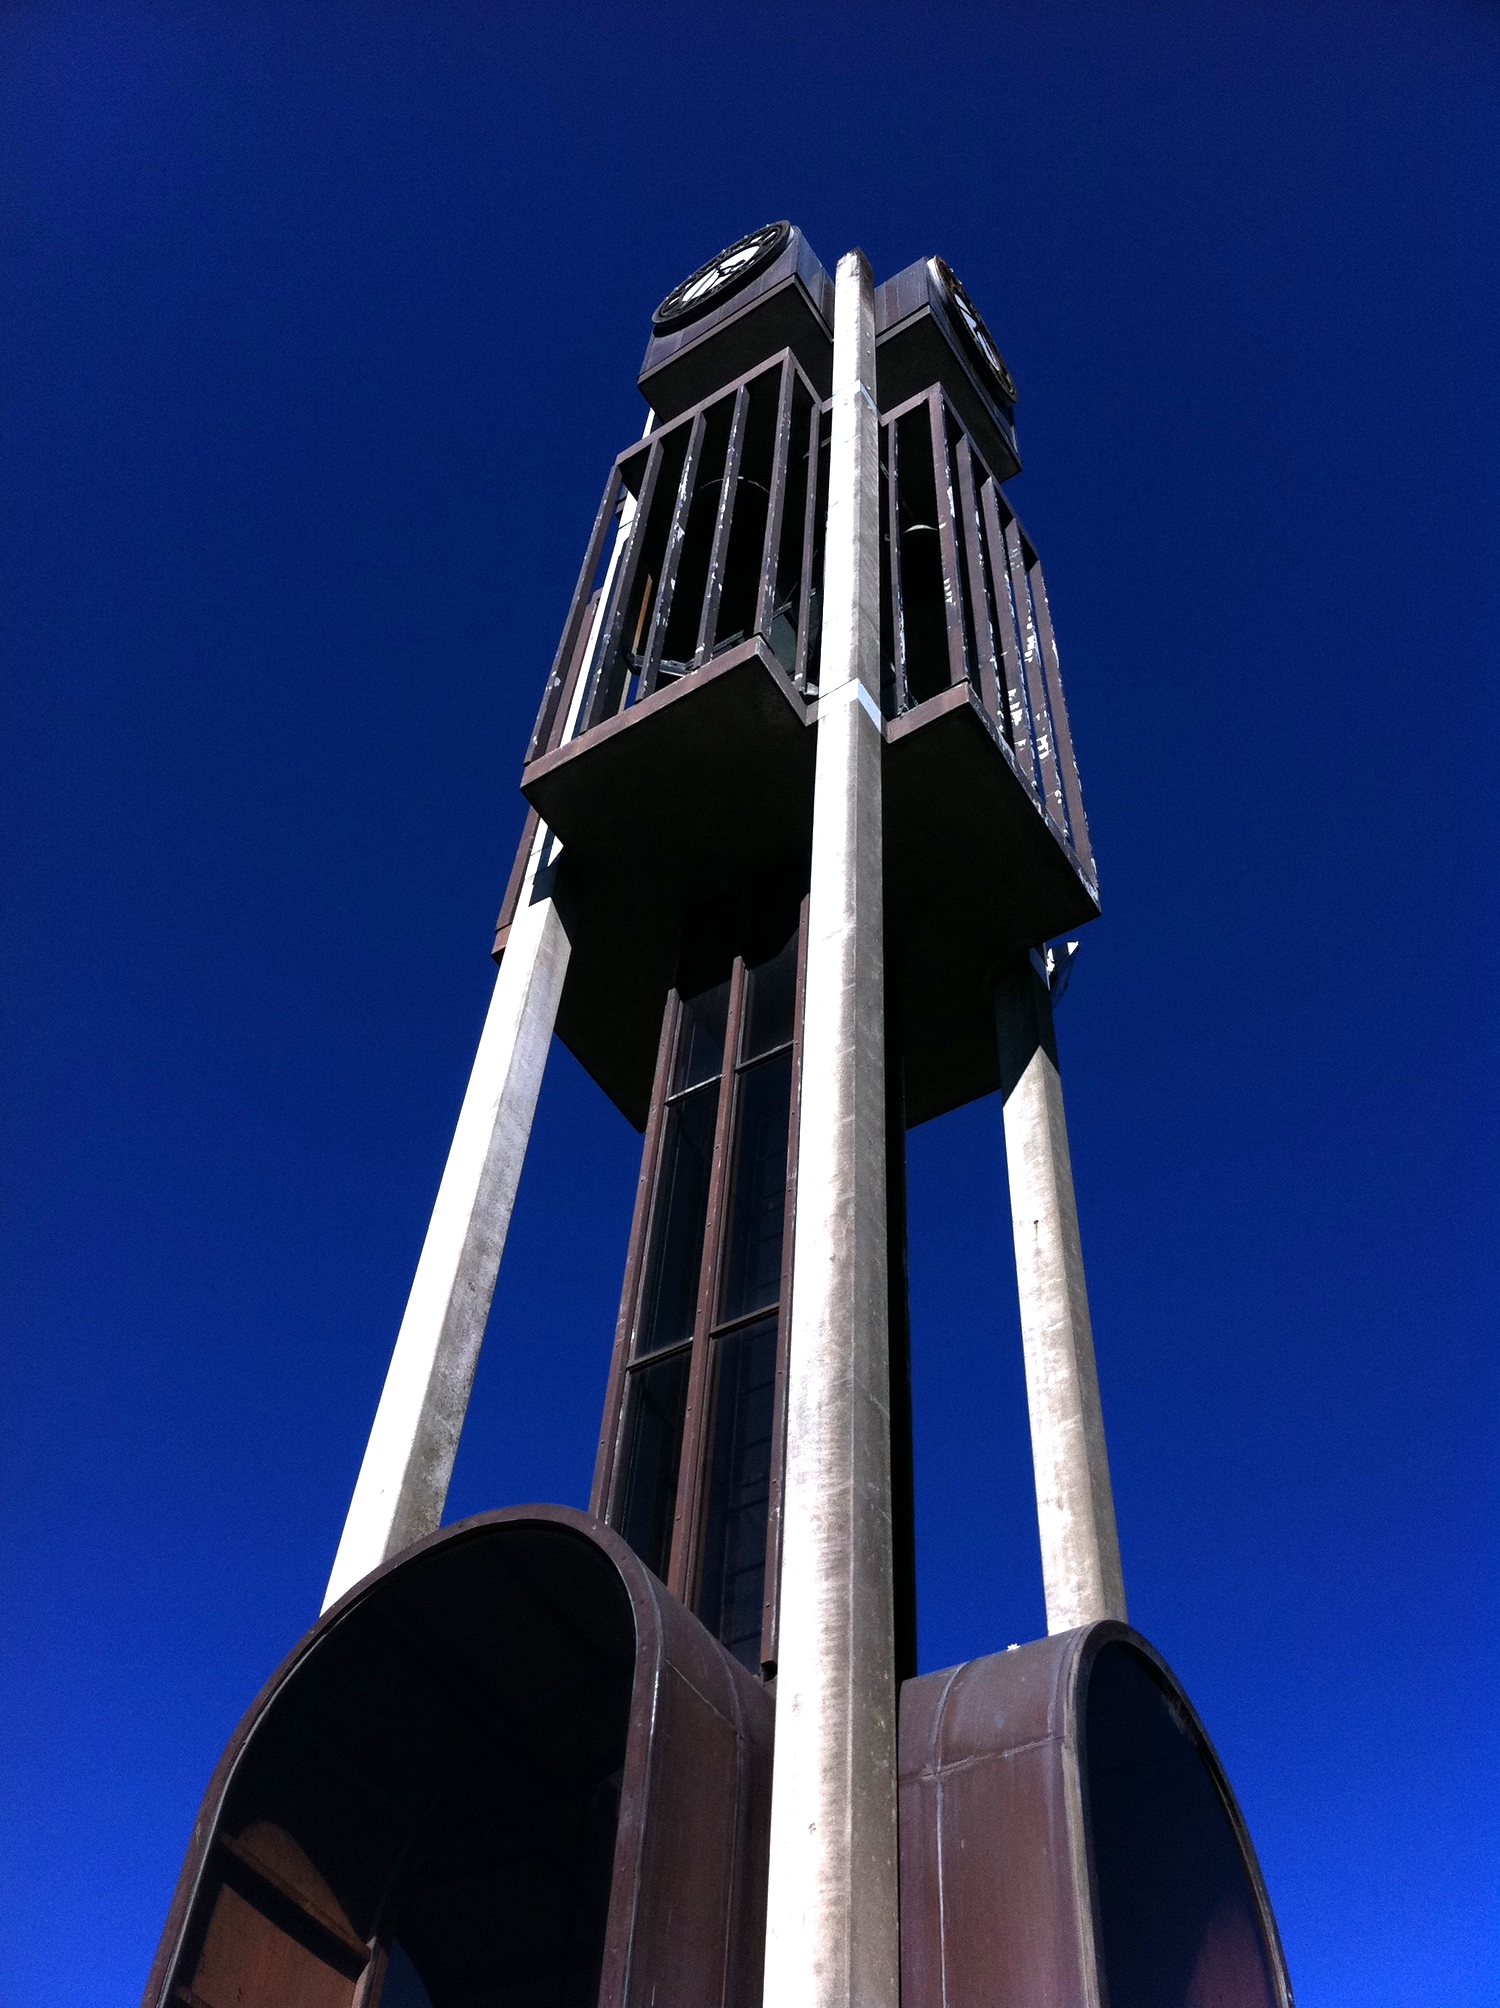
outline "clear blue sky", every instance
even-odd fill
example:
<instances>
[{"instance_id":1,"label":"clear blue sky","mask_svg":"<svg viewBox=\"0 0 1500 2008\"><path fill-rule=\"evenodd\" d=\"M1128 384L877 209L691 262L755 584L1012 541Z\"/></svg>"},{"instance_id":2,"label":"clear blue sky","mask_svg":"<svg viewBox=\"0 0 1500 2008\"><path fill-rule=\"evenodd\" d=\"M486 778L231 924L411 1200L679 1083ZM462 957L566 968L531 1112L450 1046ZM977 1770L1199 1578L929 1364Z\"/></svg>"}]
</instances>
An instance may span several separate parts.
<instances>
[{"instance_id":1,"label":"clear blue sky","mask_svg":"<svg viewBox=\"0 0 1500 2008\"><path fill-rule=\"evenodd\" d=\"M1178 1669L1217 1739L1257 1840L1303 2006L1470 2008L1496 2000L1494 1189L1500 10L1451 4L1271 5L942 7L8 6L0 23L0 657L4 664L3 913L4 1696L0 2004L129 2002L142 1985L199 1792L241 1709L317 1608L490 988L489 935L521 819L518 763L607 464L643 417L634 379L654 302L719 246L774 216L794 217L828 263L857 242L882 275L941 251L980 301L1020 385L1017 503L1046 560L1106 903L1059 1016L1064 1071L1131 1613ZM934 1668L1043 1628L997 1106L987 1101L911 1138L922 1661ZM638 1150L635 1136L563 1052L554 1053L451 1507L585 1498Z\"/></svg>"}]
</instances>

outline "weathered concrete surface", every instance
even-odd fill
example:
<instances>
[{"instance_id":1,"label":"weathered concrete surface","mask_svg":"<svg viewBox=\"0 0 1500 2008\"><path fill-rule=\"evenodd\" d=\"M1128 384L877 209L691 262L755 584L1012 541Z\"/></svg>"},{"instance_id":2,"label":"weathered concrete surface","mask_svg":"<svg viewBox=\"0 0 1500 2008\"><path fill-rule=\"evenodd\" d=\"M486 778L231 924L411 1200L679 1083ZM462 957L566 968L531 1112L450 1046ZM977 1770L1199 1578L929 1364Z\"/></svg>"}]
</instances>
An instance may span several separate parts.
<instances>
[{"instance_id":1,"label":"weathered concrete surface","mask_svg":"<svg viewBox=\"0 0 1500 2008\"><path fill-rule=\"evenodd\" d=\"M1048 1631L1055 1635L1105 1618L1126 1619L1126 1606L1061 1088L1047 987L1028 960L1001 980L996 1004L1006 1148Z\"/></svg>"},{"instance_id":2,"label":"weathered concrete surface","mask_svg":"<svg viewBox=\"0 0 1500 2008\"><path fill-rule=\"evenodd\" d=\"M814 810L789 1376L777 1714L764 2001L771 2008L897 2008L899 1996L896 1721L893 1644L880 785L878 428L874 401L873 287L864 255L852 252L838 265L825 611Z\"/></svg>"},{"instance_id":3,"label":"weathered concrete surface","mask_svg":"<svg viewBox=\"0 0 1500 2008\"><path fill-rule=\"evenodd\" d=\"M539 896L538 874L550 840L545 824L539 829L442 1179L325 1596L324 1610L375 1567L439 1526L520 1176L569 958L569 942L551 899Z\"/></svg>"}]
</instances>

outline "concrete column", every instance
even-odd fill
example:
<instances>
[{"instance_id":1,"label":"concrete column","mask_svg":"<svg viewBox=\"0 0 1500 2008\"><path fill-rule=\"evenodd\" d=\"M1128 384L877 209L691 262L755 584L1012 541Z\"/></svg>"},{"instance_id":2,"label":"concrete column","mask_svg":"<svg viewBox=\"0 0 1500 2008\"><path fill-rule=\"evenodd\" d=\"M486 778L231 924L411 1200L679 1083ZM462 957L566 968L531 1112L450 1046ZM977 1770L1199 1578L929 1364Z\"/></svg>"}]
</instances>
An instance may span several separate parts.
<instances>
[{"instance_id":1,"label":"concrete column","mask_svg":"<svg viewBox=\"0 0 1500 2008\"><path fill-rule=\"evenodd\" d=\"M1125 1619L1126 1606L1048 986L1028 959L1003 979L996 995L1006 1148L1048 1631L1053 1635L1103 1618Z\"/></svg>"},{"instance_id":2,"label":"concrete column","mask_svg":"<svg viewBox=\"0 0 1500 2008\"><path fill-rule=\"evenodd\" d=\"M837 269L831 458L811 874L789 1372L776 1726L764 1997L768 2008L897 2008L899 1977L887 1268L879 674L879 508L872 279L864 254L850 253Z\"/></svg>"},{"instance_id":3,"label":"concrete column","mask_svg":"<svg viewBox=\"0 0 1500 2008\"><path fill-rule=\"evenodd\" d=\"M502 1254L569 958L570 944L546 887L550 834L541 824L532 848L523 893L506 946L458 1122L324 1600L325 1610L366 1574L439 1526Z\"/></svg>"}]
</instances>

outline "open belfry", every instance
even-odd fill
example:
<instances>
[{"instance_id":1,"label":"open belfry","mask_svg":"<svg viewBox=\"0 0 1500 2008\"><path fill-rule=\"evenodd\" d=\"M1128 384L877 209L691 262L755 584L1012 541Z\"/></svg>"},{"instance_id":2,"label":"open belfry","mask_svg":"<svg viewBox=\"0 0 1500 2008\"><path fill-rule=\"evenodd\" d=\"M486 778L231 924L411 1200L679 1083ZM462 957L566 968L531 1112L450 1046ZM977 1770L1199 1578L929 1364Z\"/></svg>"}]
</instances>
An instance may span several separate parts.
<instances>
[{"instance_id":1,"label":"open belfry","mask_svg":"<svg viewBox=\"0 0 1500 2008\"><path fill-rule=\"evenodd\" d=\"M973 301L941 258L924 258L878 286L858 250L827 272L797 228L779 222L744 238L677 287L656 311L639 383L650 414L610 468L520 780L530 811L495 938L497 984L319 1619L270 1679L232 1738L206 1793L144 1999L162 2008L1220 2008L1290 2008L1284 1959L1248 1834L1202 1725L1162 1658L1128 1625L1053 1029L1075 930L1098 914L1096 877L1040 563L1006 489L1018 469L1011 376ZM1002 1108L1049 1635L954 1669L917 1675L904 1149L907 1128L996 1091ZM444 1528L443 1508L549 1049L556 1034L645 1139L589 1509L508 1507ZM974 1197L973 1232L1003 1233L999 1194Z\"/></svg>"}]
</instances>

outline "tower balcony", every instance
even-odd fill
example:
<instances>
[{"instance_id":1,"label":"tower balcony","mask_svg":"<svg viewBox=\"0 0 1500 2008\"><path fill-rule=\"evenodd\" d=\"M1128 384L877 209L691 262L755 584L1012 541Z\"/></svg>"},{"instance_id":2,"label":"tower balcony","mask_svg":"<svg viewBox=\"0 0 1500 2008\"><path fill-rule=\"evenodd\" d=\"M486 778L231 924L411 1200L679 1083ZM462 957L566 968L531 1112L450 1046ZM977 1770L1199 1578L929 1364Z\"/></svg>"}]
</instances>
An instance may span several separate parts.
<instances>
[{"instance_id":1,"label":"tower balcony","mask_svg":"<svg viewBox=\"0 0 1500 2008\"><path fill-rule=\"evenodd\" d=\"M522 791L558 841L556 884L574 946L558 1034L634 1123L644 1122L663 1004L685 914L763 873L797 869L811 842L831 408L789 348L634 443L613 464L527 756ZM1097 884L1040 560L946 389L935 384L881 414L881 705L885 734L884 841L890 997L906 1064L909 1119L919 1122L997 1085L990 1003L996 969L1006 956L1096 917ZM518 881L501 916L500 946L513 910Z\"/></svg>"}]
</instances>

